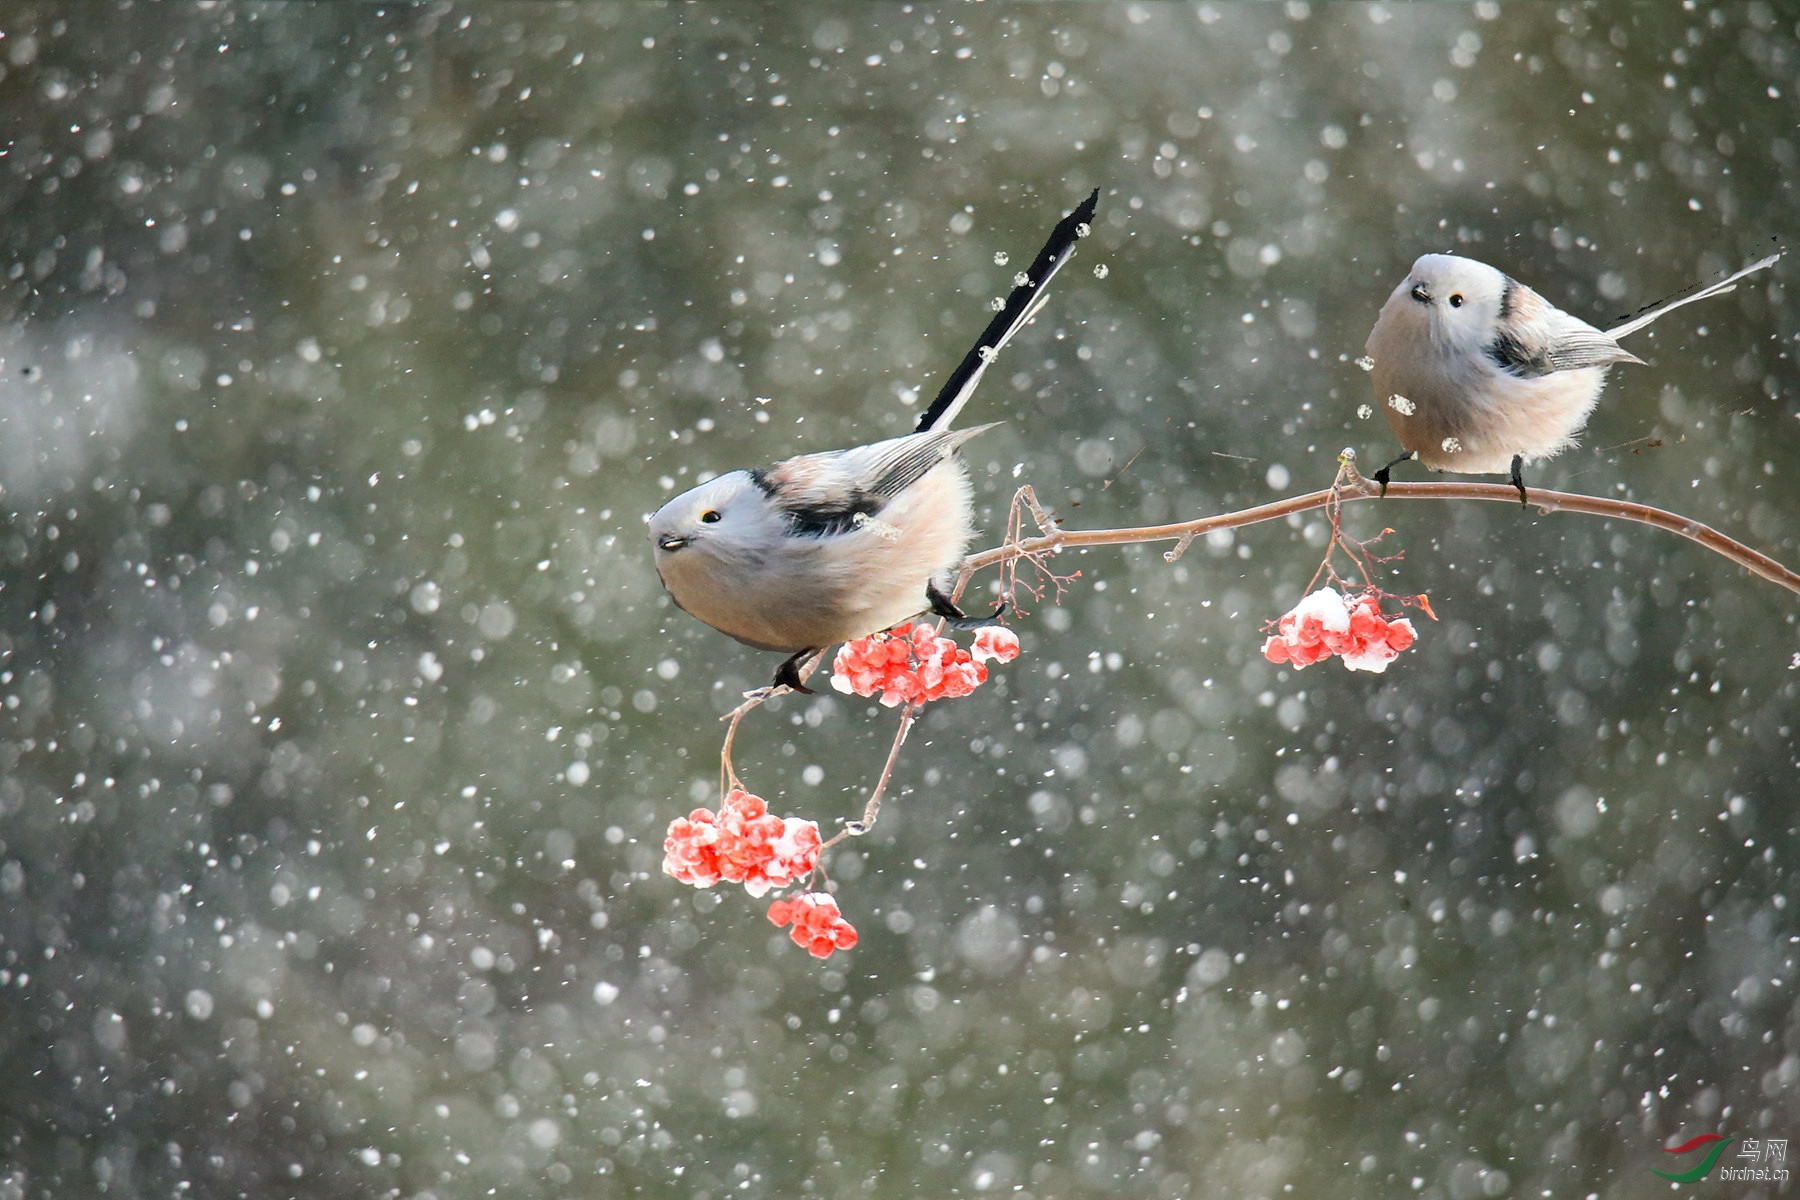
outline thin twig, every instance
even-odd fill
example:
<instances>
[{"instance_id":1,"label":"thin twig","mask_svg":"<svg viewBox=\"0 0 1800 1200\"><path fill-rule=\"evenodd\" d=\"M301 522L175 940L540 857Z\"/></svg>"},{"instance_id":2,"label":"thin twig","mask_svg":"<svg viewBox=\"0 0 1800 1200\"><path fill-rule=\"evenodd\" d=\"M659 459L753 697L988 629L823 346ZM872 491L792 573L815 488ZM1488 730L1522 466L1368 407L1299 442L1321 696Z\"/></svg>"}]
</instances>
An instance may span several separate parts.
<instances>
[{"instance_id":1,"label":"thin twig","mask_svg":"<svg viewBox=\"0 0 1800 1200\"><path fill-rule=\"evenodd\" d=\"M821 846L821 852L849 837L859 837L871 831L878 819L886 786L890 779L906 736L920 709L919 705L909 704L904 707L899 727L880 776L866 804L861 820L848 822L844 828Z\"/></svg>"},{"instance_id":2,"label":"thin twig","mask_svg":"<svg viewBox=\"0 0 1800 1200\"><path fill-rule=\"evenodd\" d=\"M1003 601L1011 604L1015 613L1022 616L1028 612L1018 603L1021 589L1030 596L1034 604L1041 599L1045 583L1055 586L1058 603L1066 585L1080 573L1067 576L1057 576L1046 567L1045 556L1026 553L1005 561L1001 571L1000 594ZM1053 534L1059 526L1037 502L1032 486L1027 484L1017 489L1009 508L1005 546L1014 546L1023 540L1024 514L1029 511L1041 534ZM1038 576L1038 584L1024 584L1019 581L1017 566L1020 560L1030 561ZM974 572L965 564L960 570L956 579L953 597L960 596Z\"/></svg>"},{"instance_id":3,"label":"thin twig","mask_svg":"<svg viewBox=\"0 0 1800 1200\"><path fill-rule=\"evenodd\" d=\"M729 723L721 749L720 797L722 802L731 789L741 788L741 783L735 773L731 757L731 752L737 730L746 715L769 700L792 693L793 689L783 684L771 684L744 693L744 702L719 718ZM823 655L817 652L798 668L797 674L803 684L822 662Z\"/></svg>"},{"instance_id":4,"label":"thin twig","mask_svg":"<svg viewBox=\"0 0 1800 1200\"><path fill-rule=\"evenodd\" d=\"M1382 498L1379 487L1350 468L1342 485L1234 512L1179 523L1116 529L1082 530L1057 529L1036 538L1017 541L967 557L959 569L963 576L993 565L1078 547L1148 543L1173 539L1182 544L1217 530L1234 529L1330 506L1336 496L1344 502ZM1534 488L1529 490L1528 503L1544 513L1579 513L1640 523L1674 533L1732 561L1757 576L1800 595L1800 573L1702 523L1682 515L1635 502ZM1519 492L1509 484L1457 482L1391 483L1385 497L1397 500L1479 500L1519 505Z\"/></svg>"}]
</instances>

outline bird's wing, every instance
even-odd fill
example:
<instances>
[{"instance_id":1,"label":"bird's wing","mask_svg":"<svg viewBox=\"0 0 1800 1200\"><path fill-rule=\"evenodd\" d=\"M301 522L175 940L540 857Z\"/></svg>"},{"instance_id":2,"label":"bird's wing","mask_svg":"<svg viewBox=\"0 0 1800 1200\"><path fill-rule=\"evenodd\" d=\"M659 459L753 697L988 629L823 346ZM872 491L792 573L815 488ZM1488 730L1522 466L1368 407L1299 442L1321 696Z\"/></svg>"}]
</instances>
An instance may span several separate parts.
<instances>
[{"instance_id":1,"label":"bird's wing","mask_svg":"<svg viewBox=\"0 0 1800 1200\"><path fill-rule=\"evenodd\" d=\"M1517 324L1510 330L1503 329L1489 346L1488 354L1501 368L1518 377L1539 377L1557 372L1626 362L1639 363L1639 359L1622 348L1607 334L1559 310L1545 306L1549 311L1539 320Z\"/></svg>"},{"instance_id":2,"label":"bird's wing","mask_svg":"<svg viewBox=\"0 0 1800 1200\"><path fill-rule=\"evenodd\" d=\"M840 451L798 456L752 475L759 486L787 516L797 534L823 536L848 532L876 515L889 503L975 435L994 426L990 424L961 430L934 430Z\"/></svg>"},{"instance_id":3,"label":"bird's wing","mask_svg":"<svg viewBox=\"0 0 1800 1200\"><path fill-rule=\"evenodd\" d=\"M1545 348L1545 359L1551 371L1558 371L1609 365L1622 362L1641 363L1639 359L1619 346L1610 335L1571 317L1556 330Z\"/></svg>"}]
</instances>

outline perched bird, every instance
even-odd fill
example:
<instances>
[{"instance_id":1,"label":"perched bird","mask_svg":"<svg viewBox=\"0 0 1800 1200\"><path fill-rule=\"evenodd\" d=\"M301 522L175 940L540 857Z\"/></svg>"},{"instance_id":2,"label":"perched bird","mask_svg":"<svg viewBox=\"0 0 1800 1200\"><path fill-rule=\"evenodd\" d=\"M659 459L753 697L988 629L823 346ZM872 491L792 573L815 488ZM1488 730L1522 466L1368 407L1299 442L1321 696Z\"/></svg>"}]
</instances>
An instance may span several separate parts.
<instances>
[{"instance_id":1,"label":"perched bird","mask_svg":"<svg viewBox=\"0 0 1800 1200\"><path fill-rule=\"evenodd\" d=\"M1087 231L1098 202L1098 189L1055 227L1049 241L909 435L842 450L800 455L764 469L730 471L673 498L648 519L657 573L676 605L695 617L750 647L789 653L774 682L804 692L799 665L824 647L880 631L926 611L955 621L966 620L943 590L973 534L972 488L957 450L992 424L954 431L948 428L997 354L1047 299L1047 284Z\"/></svg>"},{"instance_id":2,"label":"perched bird","mask_svg":"<svg viewBox=\"0 0 1800 1200\"><path fill-rule=\"evenodd\" d=\"M1424 254L1388 298L1366 343L1367 366L1382 410L1405 452L1373 475L1385 490L1391 467L1414 456L1431 469L1473 474L1507 473L1525 501L1521 470L1526 463L1549 458L1572 446L1597 402L1610 365L1643 362L1617 343L1675 308L1732 290L1741 279L1776 262L1779 252L1698 291L1670 301L1605 332L1553 306L1533 290L1480 261L1447 254Z\"/></svg>"}]
</instances>

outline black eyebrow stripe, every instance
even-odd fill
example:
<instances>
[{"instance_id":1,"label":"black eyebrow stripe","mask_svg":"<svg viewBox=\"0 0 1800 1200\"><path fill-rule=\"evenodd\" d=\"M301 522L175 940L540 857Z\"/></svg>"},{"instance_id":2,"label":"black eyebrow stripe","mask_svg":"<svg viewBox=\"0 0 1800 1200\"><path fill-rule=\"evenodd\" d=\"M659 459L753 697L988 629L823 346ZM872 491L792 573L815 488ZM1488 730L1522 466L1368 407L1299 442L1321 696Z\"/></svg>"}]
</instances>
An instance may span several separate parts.
<instances>
[{"instance_id":1,"label":"black eyebrow stripe","mask_svg":"<svg viewBox=\"0 0 1800 1200\"><path fill-rule=\"evenodd\" d=\"M1508 319L1514 310L1517 291L1520 285L1509 276L1503 276L1503 288L1500 296L1498 317L1502 321Z\"/></svg>"}]
</instances>

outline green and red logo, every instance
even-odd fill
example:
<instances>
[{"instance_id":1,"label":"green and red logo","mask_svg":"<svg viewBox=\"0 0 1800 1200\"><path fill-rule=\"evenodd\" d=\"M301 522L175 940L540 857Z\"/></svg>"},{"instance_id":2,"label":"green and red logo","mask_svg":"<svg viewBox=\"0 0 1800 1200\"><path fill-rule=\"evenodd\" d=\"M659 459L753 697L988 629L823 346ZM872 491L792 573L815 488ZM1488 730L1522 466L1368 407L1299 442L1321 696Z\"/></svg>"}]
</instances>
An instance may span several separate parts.
<instances>
[{"instance_id":1,"label":"green and red logo","mask_svg":"<svg viewBox=\"0 0 1800 1200\"><path fill-rule=\"evenodd\" d=\"M1702 1160L1689 1170L1674 1173L1651 1169L1653 1173L1663 1178L1680 1183L1696 1182L1704 1178L1712 1169L1720 1156L1733 1139L1724 1135L1708 1134L1698 1136L1679 1146L1663 1148L1666 1153L1678 1155L1688 1154L1702 1147L1710 1146Z\"/></svg>"}]
</instances>

